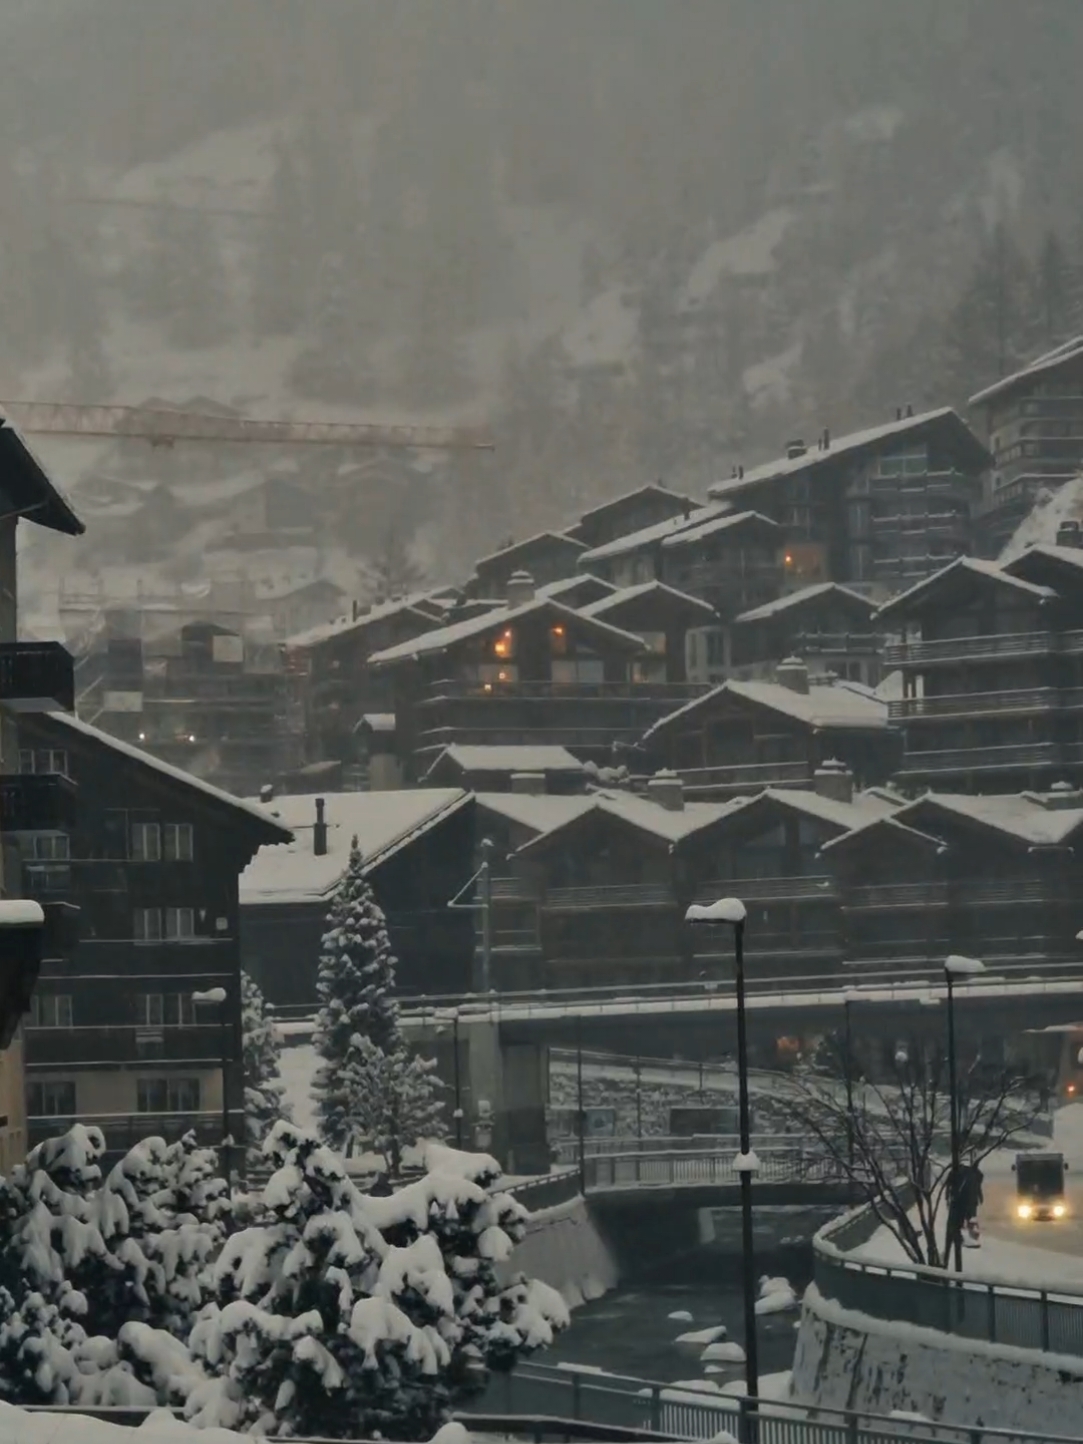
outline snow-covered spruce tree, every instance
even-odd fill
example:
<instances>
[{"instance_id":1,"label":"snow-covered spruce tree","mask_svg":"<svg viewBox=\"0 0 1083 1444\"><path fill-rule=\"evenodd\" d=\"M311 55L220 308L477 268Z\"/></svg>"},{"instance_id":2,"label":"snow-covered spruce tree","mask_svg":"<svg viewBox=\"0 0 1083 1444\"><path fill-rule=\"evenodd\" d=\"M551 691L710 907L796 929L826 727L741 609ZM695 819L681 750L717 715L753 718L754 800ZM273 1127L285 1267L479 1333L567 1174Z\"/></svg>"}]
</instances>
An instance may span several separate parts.
<instances>
[{"instance_id":1,"label":"snow-covered spruce tree","mask_svg":"<svg viewBox=\"0 0 1083 1444\"><path fill-rule=\"evenodd\" d=\"M393 1175L399 1172L403 1149L421 1138L443 1136L436 1094L440 1086L431 1063L411 1058L401 1032L394 990L396 966L383 914L363 873L363 861L355 836L346 873L332 903L318 971L317 990L320 1005L314 1043L321 1062L313 1086L322 1134L331 1146L348 1155L369 1145L383 1152Z\"/></svg>"},{"instance_id":2,"label":"snow-covered spruce tree","mask_svg":"<svg viewBox=\"0 0 1083 1444\"><path fill-rule=\"evenodd\" d=\"M266 1222L236 1233L228 1241L216 1265L219 1303L206 1309L191 1333L192 1353L217 1379L192 1393L186 1412L200 1423L258 1427L259 1432L330 1437L345 1433L392 1438L426 1437L423 1430L442 1419L448 1396L442 1381L456 1329L451 1291L438 1248L416 1249L408 1261L387 1245L370 1215L370 1203L345 1174L341 1160L311 1134L280 1121L264 1145L276 1169L263 1192ZM427 1302L427 1322L419 1327L397 1306L396 1294L408 1289Z\"/></svg>"},{"instance_id":3,"label":"snow-covered spruce tree","mask_svg":"<svg viewBox=\"0 0 1083 1444\"><path fill-rule=\"evenodd\" d=\"M425 1149L427 1174L389 1197L369 1200L369 1207L386 1240L398 1249L410 1249L420 1240L433 1240L440 1252L452 1289L457 1334L446 1374L446 1385L454 1405L462 1405L483 1392L490 1372L508 1372L519 1359L551 1343L555 1332L569 1325L568 1310L560 1295L547 1285L520 1274L501 1280L497 1265L507 1262L525 1232L528 1213L511 1195L499 1190L500 1166L491 1156L463 1152L430 1142ZM409 1295L398 1300L406 1312L417 1321Z\"/></svg>"},{"instance_id":4,"label":"snow-covered spruce tree","mask_svg":"<svg viewBox=\"0 0 1083 1444\"><path fill-rule=\"evenodd\" d=\"M267 1012L267 1005L260 988L248 974L241 972L241 989L244 1085L245 1089L245 1140L248 1159L252 1163L261 1157L262 1144L274 1122L290 1117L284 1101L285 1086L280 1073L280 1046L277 1032Z\"/></svg>"}]
</instances>

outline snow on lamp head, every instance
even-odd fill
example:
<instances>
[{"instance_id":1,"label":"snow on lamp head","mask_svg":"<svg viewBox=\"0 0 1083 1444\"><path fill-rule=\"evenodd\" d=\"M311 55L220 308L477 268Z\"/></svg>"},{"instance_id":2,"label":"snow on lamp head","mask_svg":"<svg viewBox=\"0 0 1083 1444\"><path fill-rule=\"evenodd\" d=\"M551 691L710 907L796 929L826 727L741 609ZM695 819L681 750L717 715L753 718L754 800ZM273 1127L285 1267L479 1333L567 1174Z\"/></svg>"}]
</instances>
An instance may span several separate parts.
<instances>
[{"instance_id":1,"label":"snow on lamp head","mask_svg":"<svg viewBox=\"0 0 1083 1444\"><path fill-rule=\"evenodd\" d=\"M985 965L980 959L960 955L952 954L945 959L944 966L945 971L949 978L972 976L985 972Z\"/></svg>"},{"instance_id":2,"label":"snow on lamp head","mask_svg":"<svg viewBox=\"0 0 1083 1444\"><path fill-rule=\"evenodd\" d=\"M744 923L747 913L745 906L739 899L731 897L721 899L709 904L691 904L685 914L685 921L689 923L727 923L733 925Z\"/></svg>"}]
</instances>

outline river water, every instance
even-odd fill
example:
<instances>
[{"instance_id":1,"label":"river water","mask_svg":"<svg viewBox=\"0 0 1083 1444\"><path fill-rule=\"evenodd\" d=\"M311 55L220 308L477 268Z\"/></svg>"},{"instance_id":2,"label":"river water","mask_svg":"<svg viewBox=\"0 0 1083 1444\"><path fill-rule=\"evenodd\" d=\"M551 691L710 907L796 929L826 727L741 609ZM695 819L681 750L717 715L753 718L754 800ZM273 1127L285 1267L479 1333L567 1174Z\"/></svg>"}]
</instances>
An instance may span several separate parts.
<instances>
[{"instance_id":1,"label":"river water","mask_svg":"<svg viewBox=\"0 0 1083 1444\"><path fill-rule=\"evenodd\" d=\"M571 1326L538 1360L548 1365L571 1362L602 1368L608 1372L667 1382L704 1377L705 1370L699 1359L703 1346L677 1345L678 1333L724 1324L731 1340L743 1344L743 1313L740 1258L734 1255L704 1249L666 1268L665 1275L627 1283L600 1299L574 1310ZM763 1374L789 1369L794 1356L796 1312L765 1315L758 1318L759 1370ZM757 1275L786 1276L800 1293L809 1278L810 1250L787 1249L783 1254L757 1256ZM721 1384L744 1377L742 1364L728 1364L709 1376ZM692 1314L692 1322L667 1317L677 1311Z\"/></svg>"}]
</instances>

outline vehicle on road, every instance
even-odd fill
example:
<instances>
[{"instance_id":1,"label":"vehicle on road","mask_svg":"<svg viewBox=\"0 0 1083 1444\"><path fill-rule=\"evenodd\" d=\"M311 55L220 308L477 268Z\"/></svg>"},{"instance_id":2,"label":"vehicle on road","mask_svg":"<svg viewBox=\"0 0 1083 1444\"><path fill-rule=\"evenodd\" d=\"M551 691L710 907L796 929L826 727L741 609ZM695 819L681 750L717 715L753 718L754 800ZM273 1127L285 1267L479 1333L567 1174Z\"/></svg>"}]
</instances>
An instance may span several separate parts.
<instances>
[{"instance_id":1,"label":"vehicle on road","mask_svg":"<svg viewBox=\"0 0 1083 1444\"><path fill-rule=\"evenodd\" d=\"M1049 1152L1018 1153L1012 1167L1016 1177L1016 1217L1023 1221L1052 1221L1066 1218L1068 1211L1065 1190L1065 1176L1068 1166L1061 1153Z\"/></svg>"}]
</instances>

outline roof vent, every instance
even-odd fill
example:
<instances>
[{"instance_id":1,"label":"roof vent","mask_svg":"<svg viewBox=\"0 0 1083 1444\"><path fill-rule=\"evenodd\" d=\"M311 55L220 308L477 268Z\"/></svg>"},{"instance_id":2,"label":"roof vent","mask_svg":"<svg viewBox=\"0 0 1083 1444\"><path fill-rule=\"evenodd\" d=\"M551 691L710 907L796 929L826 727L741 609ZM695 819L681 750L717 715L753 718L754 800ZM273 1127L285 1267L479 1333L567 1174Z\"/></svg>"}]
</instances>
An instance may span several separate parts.
<instances>
[{"instance_id":1,"label":"roof vent","mask_svg":"<svg viewBox=\"0 0 1083 1444\"><path fill-rule=\"evenodd\" d=\"M318 796L315 800L316 819L313 830L313 853L317 856L326 856L328 851L328 827L325 817L325 799Z\"/></svg>"},{"instance_id":2,"label":"roof vent","mask_svg":"<svg viewBox=\"0 0 1083 1444\"><path fill-rule=\"evenodd\" d=\"M813 775L814 790L819 796L842 803L852 803L854 792L854 780L852 772L845 763L837 759L828 759L821 763Z\"/></svg>"},{"instance_id":3,"label":"roof vent","mask_svg":"<svg viewBox=\"0 0 1083 1444\"><path fill-rule=\"evenodd\" d=\"M544 795L547 790L546 775L542 772L532 772L523 771L512 773L510 777L510 789L512 793L523 795Z\"/></svg>"},{"instance_id":4,"label":"roof vent","mask_svg":"<svg viewBox=\"0 0 1083 1444\"><path fill-rule=\"evenodd\" d=\"M803 439L795 439L786 442L786 454L788 459L796 459L806 454L807 448Z\"/></svg>"},{"instance_id":5,"label":"roof vent","mask_svg":"<svg viewBox=\"0 0 1083 1444\"><path fill-rule=\"evenodd\" d=\"M1083 547L1083 529L1078 519L1066 519L1060 523L1055 538L1057 546L1077 549Z\"/></svg>"},{"instance_id":6,"label":"roof vent","mask_svg":"<svg viewBox=\"0 0 1083 1444\"><path fill-rule=\"evenodd\" d=\"M260 802L266 804L274 800L275 790L273 782L262 785L259 792L259 798Z\"/></svg>"},{"instance_id":7,"label":"roof vent","mask_svg":"<svg viewBox=\"0 0 1083 1444\"><path fill-rule=\"evenodd\" d=\"M809 691L809 675L806 663L798 657L791 656L777 665L775 671L775 679L777 683L796 693L807 695Z\"/></svg>"},{"instance_id":8,"label":"roof vent","mask_svg":"<svg viewBox=\"0 0 1083 1444\"><path fill-rule=\"evenodd\" d=\"M668 811L680 812L684 810L685 805L683 781L676 772L669 770L660 770L647 782L647 794L650 799Z\"/></svg>"},{"instance_id":9,"label":"roof vent","mask_svg":"<svg viewBox=\"0 0 1083 1444\"><path fill-rule=\"evenodd\" d=\"M506 586L506 594L509 605L515 606L529 603L535 599L535 582L533 577L528 571L519 570L512 573L508 579Z\"/></svg>"}]
</instances>

